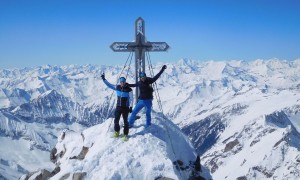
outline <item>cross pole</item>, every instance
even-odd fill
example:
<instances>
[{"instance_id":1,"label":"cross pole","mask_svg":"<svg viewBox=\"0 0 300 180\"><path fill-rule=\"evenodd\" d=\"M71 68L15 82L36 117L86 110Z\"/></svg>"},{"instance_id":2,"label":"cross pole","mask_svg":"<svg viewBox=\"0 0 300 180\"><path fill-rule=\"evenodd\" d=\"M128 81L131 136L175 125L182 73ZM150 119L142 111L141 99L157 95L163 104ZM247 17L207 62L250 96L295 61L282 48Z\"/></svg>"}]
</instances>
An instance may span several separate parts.
<instances>
[{"instance_id":1,"label":"cross pole","mask_svg":"<svg viewBox=\"0 0 300 180\"><path fill-rule=\"evenodd\" d=\"M163 51L167 51L169 47L169 45L165 42L150 42L146 41L145 32L145 24L144 20L140 17L135 21L135 41L133 42L115 42L109 47L115 52L135 52L135 66L136 84L138 81L139 73L141 72L145 72L145 52L147 51L156 52ZM137 102L139 94L139 90L140 89L136 88L136 95L135 99L137 104Z\"/></svg>"}]
</instances>

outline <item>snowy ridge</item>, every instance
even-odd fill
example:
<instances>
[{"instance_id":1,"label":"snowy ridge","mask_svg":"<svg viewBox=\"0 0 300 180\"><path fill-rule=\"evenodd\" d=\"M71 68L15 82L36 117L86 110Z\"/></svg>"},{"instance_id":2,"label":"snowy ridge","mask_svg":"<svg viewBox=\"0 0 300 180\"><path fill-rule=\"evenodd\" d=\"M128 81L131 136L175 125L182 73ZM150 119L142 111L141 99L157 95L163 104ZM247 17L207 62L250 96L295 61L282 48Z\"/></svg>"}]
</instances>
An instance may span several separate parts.
<instances>
[{"instance_id":1,"label":"snowy ridge","mask_svg":"<svg viewBox=\"0 0 300 180\"><path fill-rule=\"evenodd\" d=\"M300 155L299 156L300 144L300 134L289 121L287 115L282 112L275 112L275 113L254 120L245 125L241 131L226 139L220 138L219 142L215 144L213 148L206 152L203 157L206 165L210 168L214 178L218 179L223 178L229 179L238 178L252 178L265 179L269 178L282 179L294 179L299 177ZM229 171L234 167L238 167L239 171L235 172Z\"/></svg>"},{"instance_id":2,"label":"snowy ridge","mask_svg":"<svg viewBox=\"0 0 300 180\"><path fill-rule=\"evenodd\" d=\"M57 132L54 132L50 129L54 127L59 127L61 123L66 124L62 127L77 123L83 126L90 126L98 123L102 120L88 109L83 107L80 105L71 101L67 98L59 94L56 91L52 90L42 94L36 99L28 103L25 103L19 106L11 108L5 109L0 110L1 125L0 130L0 134L16 139L21 138L30 141L30 144L32 144L31 149L35 147L42 150L51 150L51 146L53 146L53 138L57 136ZM50 130L45 136L43 128L31 128L35 126L38 127L40 126ZM60 128L56 129L59 130Z\"/></svg>"},{"instance_id":3,"label":"snowy ridge","mask_svg":"<svg viewBox=\"0 0 300 180\"><path fill-rule=\"evenodd\" d=\"M5 176L9 179L18 179L20 176L28 171L33 171L44 166L48 168L54 166L50 163L49 156L49 152L55 144L57 140L57 134L63 130L61 129L69 129L80 130L85 126L97 123L102 120L96 115L86 108L71 101L53 90L44 93L37 98L29 102L16 107L0 109L0 128L1 142L7 145L6 148L0 149L2 161L10 163L5 163L1 169L0 174L9 172L13 172ZM5 150L9 148L9 152ZM22 153L18 152L22 149ZM29 162L31 166L27 166ZM14 172L10 169L16 170Z\"/></svg>"},{"instance_id":4,"label":"snowy ridge","mask_svg":"<svg viewBox=\"0 0 300 180\"><path fill-rule=\"evenodd\" d=\"M126 143L120 138L112 138L112 127L108 127L113 119L109 119L103 123L87 129L80 133L72 131L64 131L60 136L52 154L55 160L55 164L60 167L60 171L49 179L59 179L63 177L73 177L77 174L82 174L87 179L156 179L164 177L175 179L188 179L193 171L193 166L196 156L194 149L187 139L173 123L154 115L153 120L153 126L146 129L144 128L145 122L137 120L135 128L130 129L129 139ZM176 168L173 163L179 160L184 163Z\"/></svg>"},{"instance_id":5,"label":"snowy ridge","mask_svg":"<svg viewBox=\"0 0 300 180\"><path fill-rule=\"evenodd\" d=\"M89 109L85 108L77 103L72 102L70 99L63 96L59 94L54 90L50 90L42 94L36 99L35 98L32 102L23 104L12 110L12 112L18 115L28 119L33 119L37 122L45 120L49 123L48 121L52 121L56 122L58 121L62 121L66 123L76 122L85 125L91 125L99 123L99 117L93 113L91 113Z\"/></svg>"}]
</instances>

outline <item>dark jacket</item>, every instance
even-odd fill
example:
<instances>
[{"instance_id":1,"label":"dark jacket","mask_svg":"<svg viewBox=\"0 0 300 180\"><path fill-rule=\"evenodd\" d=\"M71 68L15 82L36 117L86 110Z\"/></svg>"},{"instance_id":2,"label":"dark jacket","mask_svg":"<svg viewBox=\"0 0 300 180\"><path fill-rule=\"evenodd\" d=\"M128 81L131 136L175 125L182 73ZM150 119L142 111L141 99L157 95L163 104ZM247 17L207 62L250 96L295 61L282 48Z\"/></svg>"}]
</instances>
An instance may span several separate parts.
<instances>
[{"instance_id":1,"label":"dark jacket","mask_svg":"<svg viewBox=\"0 0 300 180\"><path fill-rule=\"evenodd\" d=\"M152 78L148 77L147 76L144 82L140 80L141 81L139 81L135 84L128 84L129 87L139 87L140 95L139 94L139 99L143 100L148 99L153 99L153 91L154 91L151 85L153 83L158 79L163 72L165 70L161 69L159 73Z\"/></svg>"},{"instance_id":2,"label":"dark jacket","mask_svg":"<svg viewBox=\"0 0 300 180\"><path fill-rule=\"evenodd\" d=\"M115 86L111 84L106 80L103 80L106 85L110 88L116 91L117 95L117 106L122 107L132 107L133 103L133 96L132 89L128 86L127 82L122 88L120 85Z\"/></svg>"}]
</instances>

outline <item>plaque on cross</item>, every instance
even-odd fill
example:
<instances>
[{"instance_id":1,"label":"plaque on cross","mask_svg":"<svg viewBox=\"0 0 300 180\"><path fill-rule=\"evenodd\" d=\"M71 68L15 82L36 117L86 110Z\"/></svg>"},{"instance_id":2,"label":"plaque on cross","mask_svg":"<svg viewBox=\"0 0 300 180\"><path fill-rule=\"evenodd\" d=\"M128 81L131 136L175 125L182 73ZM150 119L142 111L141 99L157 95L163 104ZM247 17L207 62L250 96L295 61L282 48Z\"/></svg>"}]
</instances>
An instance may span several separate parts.
<instances>
[{"instance_id":1,"label":"plaque on cross","mask_svg":"<svg viewBox=\"0 0 300 180\"><path fill-rule=\"evenodd\" d=\"M169 45L165 42L150 42L146 41L145 32L145 24L144 20L140 17L135 21L135 41L133 42L115 42L109 47L115 52L135 52L135 66L136 84L138 81L139 73L141 72L145 72L145 52L147 51L158 52L163 51L167 51L169 47ZM139 95L139 91L137 87L136 90L136 102Z\"/></svg>"}]
</instances>

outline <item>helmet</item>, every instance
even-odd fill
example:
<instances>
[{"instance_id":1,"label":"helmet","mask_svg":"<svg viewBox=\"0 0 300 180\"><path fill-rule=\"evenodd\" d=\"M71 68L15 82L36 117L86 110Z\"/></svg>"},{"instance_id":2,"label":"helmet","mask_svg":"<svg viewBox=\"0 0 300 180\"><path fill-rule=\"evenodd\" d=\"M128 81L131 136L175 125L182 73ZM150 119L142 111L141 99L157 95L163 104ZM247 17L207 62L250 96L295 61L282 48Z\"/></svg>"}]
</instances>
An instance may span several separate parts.
<instances>
[{"instance_id":1,"label":"helmet","mask_svg":"<svg viewBox=\"0 0 300 180\"><path fill-rule=\"evenodd\" d=\"M119 82L120 80L120 84L122 82L126 82L126 78L124 77L120 77Z\"/></svg>"},{"instance_id":2,"label":"helmet","mask_svg":"<svg viewBox=\"0 0 300 180\"><path fill-rule=\"evenodd\" d=\"M139 75L139 77L146 77L146 73L144 72L140 72Z\"/></svg>"}]
</instances>

